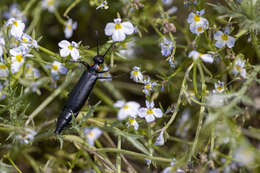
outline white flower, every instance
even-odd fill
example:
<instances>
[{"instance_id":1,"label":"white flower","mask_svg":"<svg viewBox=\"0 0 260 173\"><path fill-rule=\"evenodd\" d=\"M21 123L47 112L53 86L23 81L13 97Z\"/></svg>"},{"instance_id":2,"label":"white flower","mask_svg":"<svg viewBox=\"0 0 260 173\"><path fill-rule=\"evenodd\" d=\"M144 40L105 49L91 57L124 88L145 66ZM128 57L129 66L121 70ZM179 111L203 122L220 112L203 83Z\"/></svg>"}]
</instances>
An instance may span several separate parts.
<instances>
[{"instance_id":1,"label":"white flower","mask_svg":"<svg viewBox=\"0 0 260 173\"><path fill-rule=\"evenodd\" d=\"M129 118L127 124L128 129L130 126L133 126L135 130L138 130L139 126L139 125L135 119L136 118Z\"/></svg>"},{"instance_id":2,"label":"white flower","mask_svg":"<svg viewBox=\"0 0 260 173\"><path fill-rule=\"evenodd\" d=\"M34 138L37 133L37 132L31 129L27 128L26 127L24 134L18 135L15 137L23 144L28 144L33 141Z\"/></svg>"},{"instance_id":3,"label":"white flower","mask_svg":"<svg viewBox=\"0 0 260 173\"><path fill-rule=\"evenodd\" d=\"M27 34L23 33L23 34L19 40L20 40L22 45L25 46L34 48L38 49L39 47L37 41L31 38L32 37Z\"/></svg>"},{"instance_id":4,"label":"white flower","mask_svg":"<svg viewBox=\"0 0 260 173\"><path fill-rule=\"evenodd\" d=\"M243 78L246 78L246 73L247 75L245 68L244 70L245 62L245 61L240 59L239 57L235 62L233 68L233 74L236 75L240 74Z\"/></svg>"},{"instance_id":5,"label":"white flower","mask_svg":"<svg viewBox=\"0 0 260 173\"><path fill-rule=\"evenodd\" d=\"M113 41L121 41L125 40L126 36L126 35L130 35L134 33L134 28L131 22L125 22L121 23L121 19L119 18L116 19L114 19L114 23L110 23L106 24L105 30L105 34L108 36L112 36Z\"/></svg>"},{"instance_id":6,"label":"white flower","mask_svg":"<svg viewBox=\"0 0 260 173\"><path fill-rule=\"evenodd\" d=\"M73 22L73 20L72 19L68 19L67 23L65 25L65 29L64 30L65 36L67 39L72 37L73 31L74 30L77 28L77 22Z\"/></svg>"},{"instance_id":7,"label":"white flower","mask_svg":"<svg viewBox=\"0 0 260 173\"><path fill-rule=\"evenodd\" d=\"M164 38L162 43L161 41L160 47L161 45L161 50L162 56L168 57L169 56L172 54L173 46L173 45L172 41L165 38Z\"/></svg>"},{"instance_id":8,"label":"white flower","mask_svg":"<svg viewBox=\"0 0 260 173\"><path fill-rule=\"evenodd\" d=\"M21 20L13 19L15 18L11 18L7 21L6 25L9 26L11 26L10 33L13 36L18 39L19 38L22 36L25 26L25 25Z\"/></svg>"},{"instance_id":9,"label":"white flower","mask_svg":"<svg viewBox=\"0 0 260 173\"><path fill-rule=\"evenodd\" d=\"M218 82L214 84L215 88L213 91L213 93L220 93L224 92L224 82L218 81Z\"/></svg>"},{"instance_id":10,"label":"white flower","mask_svg":"<svg viewBox=\"0 0 260 173\"><path fill-rule=\"evenodd\" d=\"M92 129L86 128L85 127L84 132L86 135L88 143L92 146L94 145L95 140L96 140L101 136L102 132L99 128L94 128Z\"/></svg>"},{"instance_id":11,"label":"white flower","mask_svg":"<svg viewBox=\"0 0 260 173\"><path fill-rule=\"evenodd\" d=\"M172 167L168 167L163 170L162 173L185 173L185 171L176 167L177 166L170 166Z\"/></svg>"},{"instance_id":12,"label":"white flower","mask_svg":"<svg viewBox=\"0 0 260 173\"><path fill-rule=\"evenodd\" d=\"M198 35L202 33L207 29L208 29L209 24L207 19L206 19L202 17L201 17L205 12L205 10L200 10L202 11L197 11L196 14L192 12L189 15L187 21L190 25L190 31L193 33Z\"/></svg>"},{"instance_id":13,"label":"white flower","mask_svg":"<svg viewBox=\"0 0 260 173\"><path fill-rule=\"evenodd\" d=\"M18 5L14 3L14 4L11 5L9 9L10 10L3 13L5 14L3 14L5 18L9 19L12 18L18 19L24 21L26 21L26 19L22 12L19 10Z\"/></svg>"},{"instance_id":14,"label":"white flower","mask_svg":"<svg viewBox=\"0 0 260 173\"><path fill-rule=\"evenodd\" d=\"M104 1L95 9L97 10L101 8L108 9L109 8L108 4L106 0L102 0Z\"/></svg>"},{"instance_id":15,"label":"white flower","mask_svg":"<svg viewBox=\"0 0 260 173\"><path fill-rule=\"evenodd\" d=\"M123 42L121 43L119 53L123 56L130 59L136 58L135 57L136 52L135 47L136 43L135 45L135 39L132 40L128 42Z\"/></svg>"},{"instance_id":16,"label":"white flower","mask_svg":"<svg viewBox=\"0 0 260 173\"><path fill-rule=\"evenodd\" d=\"M72 41L72 43L71 43L66 40L61 40L63 41L59 42L59 44L58 44L61 49L60 50L60 56L62 57L66 57L70 55L71 55L72 59L76 61L79 57L80 59L80 55L79 52L77 48L78 48L78 44L76 42Z\"/></svg>"},{"instance_id":17,"label":"white flower","mask_svg":"<svg viewBox=\"0 0 260 173\"><path fill-rule=\"evenodd\" d=\"M32 64L27 63L26 66L25 74L26 78L31 78L36 79L40 77L41 75L39 70L31 65Z\"/></svg>"},{"instance_id":18,"label":"white flower","mask_svg":"<svg viewBox=\"0 0 260 173\"><path fill-rule=\"evenodd\" d=\"M8 67L4 64L2 63L0 63L0 77L7 77L9 73Z\"/></svg>"},{"instance_id":19,"label":"white flower","mask_svg":"<svg viewBox=\"0 0 260 173\"><path fill-rule=\"evenodd\" d=\"M194 50L190 52L188 56L190 58L192 57L194 61L195 61L200 58L201 60L202 58L202 61L209 63L213 63L214 59L213 59L212 55L208 54L203 54L195 50Z\"/></svg>"},{"instance_id":20,"label":"white flower","mask_svg":"<svg viewBox=\"0 0 260 173\"><path fill-rule=\"evenodd\" d=\"M131 71L130 76L130 78L134 80L136 82L143 82L143 76L140 70L140 67L134 66L133 69L133 71Z\"/></svg>"},{"instance_id":21,"label":"white flower","mask_svg":"<svg viewBox=\"0 0 260 173\"><path fill-rule=\"evenodd\" d=\"M149 95L153 89L153 87L157 85L157 83L156 82L152 82L150 81L150 77L149 77L145 80L144 81L144 86L143 93L144 91L145 95Z\"/></svg>"},{"instance_id":22,"label":"white flower","mask_svg":"<svg viewBox=\"0 0 260 173\"><path fill-rule=\"evenodd\" d=\"M164 145L165 141L164 140L163 133L164 133L163 129L160 133L160 134L157 138L154 145L159 146L160 146Z\"/></svg>"},{"instance_id":23,"label":"white flower","mask_svg":"<svg viewBox=\"0 0 260 173\"><path fill-rule=\"evenodd\" d=\"M139 109L139 117L144 118L145 118L147 123L153 122L155 120L155 116L157 118L161 118L163 115L162 111L160 111L162 110L158 108L154 108L154 102L152 101L151 103L146 100L146 108L143 108L145 107Z\"/></svg>"},{"instance_id":24,"label":"white flower","mask_svg":"<svg viewBox=\"0 0 260 173\"><path fill-rule=\"evenodd\" d=\"M25 46L21 46L16 48L10 49L10 51L12 64L11 65L11 69L12 73L14 73L18 72L20 68L23 64L25 62L25 58L28 57L32 57L32 55L30 54L28 54L28 48L24 47Z\"/></svg>"},{"instance_id":25,"label":"white flower","mask_svg":"<svg viewBox=\"0 0 260 173\"><path fill-rule=\"evenodd\" d=\"M60 62L56 61L55 61L51 64L53 65L46 65L46 67L51 69L51 73L52 77L56 80L59 79L59 73L64 74L68 73L67 72L67 68L63 66Z\"/></svg>"},{"instance_id":26,"label":"white flower","mask_svg":"<svg viewBox=\"0 0 260 173\"><path fill-rule=\"evenodd\" d=\"M218 48L223 48L224 46L228 46L226 47L230 48L234 47L235 42L235 38L228 35L230 32L229 28L225 28L224 34L222 31L218 31L214 34L214 38L216 41L215 46Z\"/></svg>"},{"instance_id":27,"label":"white flower","mask_svg":"<svg viewBox=\"0 0 260 173\"><path fill-rule=\"evenodd\" d=\"M48 9L49 12L54 12L55 9L57 5L57 1L55 0L43 0L42 3L43 10L44 9Z\"/></svg>"},{"instance_id":28,"label":"white flower","mask_svg":"<svg viewBox=\"0 0 260 173\"><path fill-rule=\"evenodd\" d=\"M138 110L140 106L138 103L133 101L125 102L121 100L119 101L117 101L114 105L114 107L119 108L120 108L120 109L117 116L119 120L123 120L127 118L129 116L133 118L136 118L137 113L138 115Z\"/></svg>"}]
</instances>

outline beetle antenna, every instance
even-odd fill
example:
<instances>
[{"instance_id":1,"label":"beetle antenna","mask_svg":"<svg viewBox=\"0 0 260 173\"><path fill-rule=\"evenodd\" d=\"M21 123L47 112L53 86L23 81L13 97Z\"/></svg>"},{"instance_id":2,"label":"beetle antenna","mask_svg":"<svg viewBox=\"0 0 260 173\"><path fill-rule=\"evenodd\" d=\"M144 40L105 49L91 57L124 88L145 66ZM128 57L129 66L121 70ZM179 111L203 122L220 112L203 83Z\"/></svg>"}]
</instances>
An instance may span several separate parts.
<instances>
[{"instance_id":1,"label":"beetle antenna","mask_svg":"<svg viewBox=\"0 0 260 173\"><path fill-rule=\"evenodd\" d=\"M97 55L99 55L99 42L98 31L96 31L97 43Z\"/></svg>"},{"instance_id":2,"label":"beetle antenna","mask_svg":"<svg viewBox=\"0 0 260 173\"><path fill-rule=\"evenodd\" d=\"M105 56L113 46L116 42L113 42L107 50L103 56L104 58Z\"/></svg>"}]
</instances>

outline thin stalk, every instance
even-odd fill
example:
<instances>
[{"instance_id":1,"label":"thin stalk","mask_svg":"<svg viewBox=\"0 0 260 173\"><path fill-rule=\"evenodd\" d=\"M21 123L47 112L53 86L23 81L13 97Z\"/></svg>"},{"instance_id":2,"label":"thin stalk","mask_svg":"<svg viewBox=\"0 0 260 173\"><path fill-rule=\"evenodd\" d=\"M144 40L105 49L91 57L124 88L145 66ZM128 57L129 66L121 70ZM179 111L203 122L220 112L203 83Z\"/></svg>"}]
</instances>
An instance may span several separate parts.
<instances>
[{"instance_id":1,"label":"thin stalk","mask_svg":"<svg viewBox=\"0 0 260 173\"><path fill-rule=\"evenodd\" d=\"M193 84L195 95L198 96L197 82L197 66L196 61L193 67Z\"/></svg>"},{"instance_id":2,"label":"thin stalk","mask_svg":"<svg viewBox=\"0 0 260 173\"><path fill-rule=\"evenodd\" d=\"M13 161L9 155L8 153L6 156L5 154L5 156L13 166L17 171L18 173L22 173L22 172Z\"/></svg>"},{"instance_id":3,"label":"thin stalk","mask_svg":"<svg viewBox=\"0 0 260 173\"><path fill-rule=\"evenodd\" d=\"M55 10L54 13L57 19L61 24L65 26L66 24L65 19L64 21L57 10Z\"/></svg>"},{"instance_id":4,"label":"thin stalk","mask_svg":"<svg viewBox=\"0 0 260 173\"><path fill-rule=\"evenodd\" d=\"M66 10L63 15L64 17L69 18L68 15L69 12L79 3L80 3L81 0L75 0Z\"/></svg>"},{"instance_id":5,"label":"thin stalk","mask_svg":"<svg viewBox=\"0 0 260 173\"><path fill-rule=\"evenodd\" d=\"M117 173L121 173L121 160L120 153L118 153L116 159L116 165ZM121 137L119 134L118 138L117 149L119 149L120 151L121 147Z\"/></svg>"}]
</instances>

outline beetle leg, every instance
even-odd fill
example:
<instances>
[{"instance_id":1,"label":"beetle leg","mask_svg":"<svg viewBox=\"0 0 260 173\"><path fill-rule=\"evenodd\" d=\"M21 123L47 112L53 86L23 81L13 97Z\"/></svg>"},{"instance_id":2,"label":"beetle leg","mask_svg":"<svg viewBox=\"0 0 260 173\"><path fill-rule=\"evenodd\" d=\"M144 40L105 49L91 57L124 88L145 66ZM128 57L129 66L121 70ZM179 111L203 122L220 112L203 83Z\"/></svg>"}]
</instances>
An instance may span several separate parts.
<instances>
[{"instance_id":1,"label":"beetle leg","mask_svg":"<svg viewBox=\"0 0 260 173\"><path fill-rule=\"evenodd\" d=\"M75 61L71 60L68 62L74 63L78 63L83 64L88 70L90 67L91 66L87 63L83 61Z\"/></svg>"}]
</instances>

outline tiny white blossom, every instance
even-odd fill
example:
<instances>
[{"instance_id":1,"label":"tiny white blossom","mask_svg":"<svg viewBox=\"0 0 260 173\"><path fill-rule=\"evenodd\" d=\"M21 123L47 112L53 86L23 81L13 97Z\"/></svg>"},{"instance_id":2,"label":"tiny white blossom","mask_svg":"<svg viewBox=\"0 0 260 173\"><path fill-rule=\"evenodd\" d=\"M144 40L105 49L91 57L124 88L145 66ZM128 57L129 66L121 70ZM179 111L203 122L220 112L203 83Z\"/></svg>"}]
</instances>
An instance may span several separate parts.
<instances>
[{"instance_id":1,"label":"tiny white blossom","mask_svg":"<svg viewBox=\"0 0 260 173\"><path fill-rule=\"evenodd\" d=\"M169 5L174 1L172 0L162 0L163 4L165 5Z\"/></svg>"},{"instance_id":2,"label":"tiny white blossom","mask_svg":"<svg viewBox=\"0 0 260 173\"><path fill-rule=\"evenodd\" d=\"M233 152L234 160L235 160L241 164L241 165L248 166L252 166L254 162L255 158L255 154L253 150L248 146L246 144L242 145L242 144Z\"/></svg>"},{"instance_id":3,"label":"tiny white blossom","mask_svg":"<svg viewBox=\"0 0 260 173\"><path fill-rule=\"evenodd\" d=\"M7 77L9 73L8 67L3 63L0 63L0 77Z\"/></svg>"},{"instance_id":4,"label":"tiny white blossom","mask_svg":"<svg viewBox=\"0 0 260 173\"><path fill-rule=\"evenodd\" d=\"M160 43L161 51L162 56L163 56L167 57L171 55L173 50L173 43L172 41L165 38L164 38L162 42Z\"/></svg>"},{"instance_id":5,"label":"tiny white blossom","mask_svg":"<svg viewBox=\"0 0 260 173\"><path fill-rule=\"evenodd\" d=\"M133 126L135 130L138 130L139 126L139 125L136 120L135 118L129 118L127 124L128 129L130 126Z\"/></svg>"},{"instance_id":6,"label":"tiny white blossom","mask_svg":"<svg viewBox=\"0 0 260 173\"><path fill-rule=\"evenodd\" d=\"M101 136L102 132L99 128L94 128L92 129L86 128L85 127L84 132L86 135L88 143L92 146L94 145L95 140L96 140Z\"/></svg>"},{"instance_id":7,"label":"tiny white blossom","mask_svg":"<svg viewBox=\"0 0 260 173\"><path fill-rule=\"evenodd\" d=\"M79 44L73 41L71 42L73 43L71 43L66 40L61 40L63 41L59 42L59 44L58 44L61 49L60 50L60 56L62 57L66 57L70 55L71 55L72 59L76 61L76 59L77 61L79 57L80 59L80 54L78 48Z\"/></svg>"},{"instance_id":8,"label":"tiny white blossom","mask_svg":"<svg viewBox=\"0 0 260 173\"><path fill-rule=\"evenodd\" d=\"M164 144L165 142L163 134L165 132L163 130L159 133L161 134L157 137L154 145L159 146L165 145Z\"/></svg>"},{"instance_id":9,"label":"tiny white blossom","mask_svg":"<svg viewBox=\"0 0 260 173\"><path fill-rule=\"evenodd\" d=\"M240 59L239 57L238 59L236 59L233 67L233 71L232 71L234 75L238 75L239 74L244 78L246 78L246 73L247 75L245 68L244 69L245 64L245 61Z\"/></svg>"},{"instance_id":10,"label":"tiny white blossom","mask_svg":"<svg viewBox=\"0 0 260 173\"><path fill-rule=\"evenodd\" d=\"M119 120L123 120L127 118L129 116L133 118L136 118L137 113L138 115L138 110L140 106L137 102L131 101L127 102L120 100L121 101L117 101L114 105L114 107L119 108L121 109L119 111L117 117Z\"/></svg>"},{"instance_id":11,"label":"tiny white blossom","mask_svg":"<svg viewBox=\"0 0 260 173\"><path fill-rule=\"evenodd\" d=\"M60 62L56 61L55 61L51 64L53 65L46 65L46 67L51 69L51 73L52 77L56 80L59 79L59 73L62 74L66 74L67 72L67 68L63 66Z\"/></svg>"},{"instance_id":12,"label":"tiny white blossom","mask_svg":"<svg viewBox=\"0 0 260 173\"><path fill-rule=\"evenodd\" d=\"M32 39L32 37L27 34L23 33L20 39L18 40L20 40L22 45L25 46L34 48L38 49L39 48L38 44L36 40Z\"/></svg>"},{"instance_id":13,"label":"tiny white blossom","mask_svg":"<svg viewBox=\"0 0 260 173\"><path fill-rule=\"evenodd\" d=\"M15 137L23 144L28 144L33 141L34 137L36 136L37 132L31 129L27 128L26 127L24 134L18 135Z\"/></svg>"},{"instance_id":14,"label":"tiny white blossom","mask_svg":"<svg viewBox=\"0 0 260 173\"><path fill-rule=\"evenodd\" d=\"M196 14L192 12L189 15L187 21L190 25L190 31L193 33L198 35L202 33L207 29L208 29L209 24L207 19L202 17L201 17L205 12L205 10L200 10L202 11L197 11Z\"/></svg>"},{"instance_id":15,"label":"tiny white blossom","mask_svg":"<svg viewBox=\"0 0 260 173\"><path fill-rule=\"evenodd\" d=\"M156 82L152 82L150 81L150 77L149 77L145 80L144 81L144 86L143 93L144 91L145 95L149 95L153 89L153 87L157 85L157 83Z\"/></svg>"},{"instance_id":16,"label":"tiny white blossom","mask_svg":"<svg viewBox=\"0 0 260 173\"><path fill-rule=\"evenodd\" d=\"M213 91L213 93L220 93L224 92L224 82L218 81L218 82L214 84L215 88Z\"/></svg>"},{"instance_id":17,"label":"tiny white blossom","mask_svg":"<svg viewBox=\"0 0 260 173\"><path fill-rule=\"evenodd\" d=\"M95 9L97 10L101 8L106 9L107 9L109 8L108 4L106 0L102 0L104 1Z\"/></svg>"},{"instance_id":18,"label":"tiny white blossom","mask_svg":"<svg viewBox=\"0 0 260 173\"><path fill-rule=\"evenodd\" d=\"M133 69L133 71L131 71L130 76L130 78L134 80L136 82L141 82L142 84L143 80L143 76L140 70L140 67L134 66Z\"/></svg>"},{"instance_id":19,"label":"tiny white blossom","mask_svg":"<svg viewBox=\"0 0 260 173\"><path fill-rule=\"evenodd\" d=\"M131 59L135 58L136 52L135 48L136 42L135 44L135 39L132 40L128 42L123 42L121 43L119 53L125 57Z\"/></svg>"},{"instance_id":20,"label":"tiny white blossom","mask_svg":"<svg viewBox=\"0 0 260 173\"><path fill-rule=\"evenodd\" d=\"M234 37L228 35L230 32L229 28L225 28L224 34L222 31L218 31L214 34L214 38L216 41L215 46L218 48L223 48L224 46L228 46L226 47L230 48L234 47L235 41L236 41Z\"/></svg>"},{"instance_id":21,"label":"tiny white blossom","mask_svg":"<svg viewBox=\"0 0 260 173\"><path fill-rule=\"evenodd\" d=\"M30 54L28 54L28 48L24 47L25 46L21 46L16 48L10 49L10 51L12 64L11 65L11 69L12 73L14 73L18 72L20 68L23 64L25 62L25 58L28 57L32 57L32 55Z\"/></svg>"},{"instance_id":22,"label":"tiny white blossom","mask_svg":"<svg viewBox=\"0 0 260 173\"><path fill-rule=\"evenodd\" d=\"M26 18L18 7L18 5L14 3L15 4L13 4L9 7L9 11L5 11L3 15L6 19L14 18L19 20L26 21Z\"/></svg>"},{"instance_id":23,"label":"tiny white blossom","mask_svg":"<svg viewBox=\"0 0 260 173\"><path fill-rule=\"evenodd\" d=\"M213 59L212 55L208 54L203 54L195 50L194 50L190 52L188 56L189 58L193 58L194 62L195 61L200 58L201 60L202 58L202 61L209 63L213 63L214 59Z\"/></svg>"},{"instance_id":24,"label":"tiny white blossom","mask_svg":"<svg viewBox=\"0 0 260 173\"><path fill-rule=\"evenodd\" d=\"M208 106L217 108L223 106L226 101L227 100L225 95L223 94L215 93L211 93L210 95L206 97L207 102Z\"/></svg>"},{"instance_id":25,"label":"tiny white blossom","mask_svg":"<svg viewBox=\"0 0 260 173\"><path fill-rule=\"evenodd\" d=\"M32 64L27 63L26 65L25 74L26 78L31 78L36 79L40 77L41 75L39 70L31 65Z\"/></svg>"},{"instance_id":26,"label":"tiny white blossom","mask_svg":"<svg viewBox=\"0 0 260 173\"><path fill-rule=\"evenodd\" d=\"M54 12L55 9L57 5L57 1L55 0L43 0L42 3L43 10L44 9L48 9L49 12Z\"/></svg>"},{"instance_id":27,"label":"tiny white blossom","mask_svg":"<svg viewBox=\"0 0 260 173\"><path fill-rule=\"evenodd\" d=\"M7 22L6 24L7 26L11 26L10 33L13 36L18 39L19 38L22 36L25 26L25 24L20 20L18 20L14 18L10 18Z\"/></svg>"},{"instance_id":28,"label":"tiny white blossom","mask_svg":"<svg viewBox=\"0 0 260 173\"><path fill-rule=\"evenodd\" d=\"M77 22L73 22L73 20L72 19L68 19L68 20L65 25L65 29L64 30L65 36L67 39L72 37L73 33L73 30L76 30L77 26Z\"/></svg>"},{"instance_id":29,"label":"tiny white blossom","mask_svg":"<svg viewBox=\"0 0 260 173\"><path fill-rule=\"evenodd\" d=\"M162 111L160 111L162 110L158 108L154 108L154 104L153 100L152 102L150 102L146 100L146 108L143 107L139 109L139 117L144 118L145 118L147 123L149 123L155 121L155 117L157 118L161 118L163 115Z\"/></svg>"},{"instance_id":30,"label":"tiny white blossom","mask_svg":"<svg viewBox=\"0 0 260 173\"><path fill-rule=\"evenodd\" d=\"M105 34L108 36L112 36L113 41L121 41L125 40L126 36L126 35L130 35L134 33L134 27L131 22L122 22L121 24L121 19L119 18L115 19L114 18L114 23L110 23L106 24L105 30Z\"/></svg>"}]
</instances>

